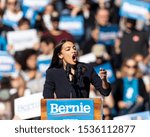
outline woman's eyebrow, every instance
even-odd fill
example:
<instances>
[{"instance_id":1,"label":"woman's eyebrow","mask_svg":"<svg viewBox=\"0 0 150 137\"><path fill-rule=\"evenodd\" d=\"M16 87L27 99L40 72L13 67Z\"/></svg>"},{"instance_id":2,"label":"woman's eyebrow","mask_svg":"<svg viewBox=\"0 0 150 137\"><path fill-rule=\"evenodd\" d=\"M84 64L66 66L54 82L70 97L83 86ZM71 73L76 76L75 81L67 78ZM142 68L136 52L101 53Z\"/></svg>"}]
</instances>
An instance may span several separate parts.
<instances>
[{"instance_id":1,"label":"woman's eyebrow","mask_svg":"<svg viewBox=\"0 0 150 137\"><path fill-rule=\"evenodd\" d=\"M68 46L63 49L71 48L72 47Z\"/></svg>"}]
</instances>

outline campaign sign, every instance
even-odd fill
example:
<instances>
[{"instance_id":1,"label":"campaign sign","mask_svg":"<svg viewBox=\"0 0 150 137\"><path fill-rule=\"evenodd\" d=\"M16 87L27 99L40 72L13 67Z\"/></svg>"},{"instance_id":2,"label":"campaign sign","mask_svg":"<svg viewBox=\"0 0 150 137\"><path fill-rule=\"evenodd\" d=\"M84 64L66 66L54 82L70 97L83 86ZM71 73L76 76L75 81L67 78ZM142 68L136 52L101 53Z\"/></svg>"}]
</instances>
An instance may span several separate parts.
<instances>
[{"instance_id":1,"label":"campaign sign","mask_svg":"<svg viewBox=\"0 0 150 137\"><path fill-rule=\"evenodd\" d=\"M14 62L15 62L12 56L10 55L5 51L0 51L0 76L9 75L11 74L15 71L15 67Z\"/></svg>"},{"instance_id":2,"label":"campaign sign","mask_svg":"<svg viewBox=\"0 0 150 137\"><path fill-rule=\"evenodd\" d=\"M39 11L43 9L44 9L44 8L47 4L51 2L51 0L23 0L22 3L23 8L24 6L27 7L31 8L35 10Z\"/></svg>"},{"instance_id":3,"label":"campaign sign","mask_svg":"<svg viewBox=\"0 0 150 137\"><path fill-rule=\"evenodd\" d=\"M50 57L48 56L44 56L42 55L38 57L37 62L38 70L43 74L47 73L46 72L46 71L50 65L51 63Z\"/></svg>"},{"instance_id":4,"label":"campaign sign","mask_svg":"<svg viewBox=\"0 0 150 137\"><path fill-rule=\"evenodd\" d=\"M111 26L100 27L99 30L99 39L98 43L104 44L106 46L113 46L116 38L117 38L118 31L119 29L117 25L109 25Z\"/></svg>"},{"instance_id":5,"label":"campaign sign","mask_svg":"<svg viewBox=\"0 0 150 137\"><path fill-rule=\"evenodd\" d=\"M59 27L61 30L65 30L72 34L72 35L77 36L82 36L84 33L84 20L82 16L74 16L76 17L68 16L61 16L60 21Z\"/></svg>"},{"instance_id":6,"label":"campaign sign","mask_svg":"<svg viewBox=\"0 0 150 137\"><path fill-rule=\"evenodd\" d=\"M13 28L16 28L18 26L18 22L12 21L13 20L4 19L2 20L3 24L4 24Z\"/></svg>"},{"instance_id":7,"label":"campaign sign","mask_svg":"<svg viewBox=\"0 0 150 137\"><path fill-rule=\"evenodd\" d=\"M123 0L121 6L120 11L120 15L123 16L130 18L141 20L147 21L149 18L150 6L150 2L143 1L139 0Z\"/></svg>"},{"instance_id":8,"label":"campaign sign","mask_svg":"<svg viewBox=\"0 0 150 137\"><path fill-rule=\"evenodd\" d=\"M7 33L8 45L11 45L14 51L18 51L23 50L27 48L33 48L34 44L37 44L39 41L38 34L37 36L37 31L34 29L30 29L32 30L23 30L15 31L11 31Z\"/></svg>"},{"instance_id":9,"label":"campaign sign","mask_svg":"<svg viewBox=\"0 0 150 137\"><path fill-rule=\"evenodd\" d=\"M24 17L25 17L30 20L30 24L33 28L34 27L36 20L36 18L39 12L29 7L23 6L22 7L23 13Z\"/></svg>"},{"instance_id":10,"label":"campaign sign","mask_svg":"<svg viewBox=\"0 0 150 137\"><path fill-rule=\"evenodd\" d=\"M60 100L47 100L46 104L47 112L47 119L50 120L69 120L67 119L74 120L94 120L94 101L92 100L68 100L62 99Z\"/></svg>"},{"instance_id":11,"label":"campaign sign","mask_svg":"<svg viewBox=\"0 0 150 137\"><path fill-rule=\"evenodd\" d=\"M30 95L29 95L15 99L15 116L17 116L22 119L27 119L40 116L41 109L40 106L40 101L43 97L42 98L42 93L38 93Z\"/></svg>"},{"instance_id":12,"label":"campaign sign","mask_svg":"<svg viewBox=\"0 0 150 137\"><path fill-rule=\"evenodd\" d=\"M114 117L114 120L150 120L150 112L148 111L143 111L145 112L141 112L130 114L120 116Z\"/></svg>"},{"instance_id":13,"label":"campaign sign","mask_svg":"<svg viewBox=\"0 0 150 137\"><path fill-rule=\"evenodd\" d=\"M83 55L79 57L79 62L90 63L91 62L95 62L96 61L96 57L93 53L90 53Z\"/></svg>"},{"instance_id":14,"label":"campaign sign","mask_svg":"<svg viewBox=\"0 0 150 137\"><path fill-rule=\"evenodd\" d=\"M0 37L0 50L6 51L6 49L7 43L5 38L1 36Z\"/></svg>"},{"instance_id":15,"label":"campaign sign","mask_svg":"<svg viewBox=\"0 0 150 137\"><path fill-rule=\"evenodd\" d=\"M94 68L97 74L99 74L100 68L105 69L107 71L108 81L111 83L115 82L116 80L112 67L110 63L104 63L104 64L96 66Z\"/></svg>"}]
</instances>

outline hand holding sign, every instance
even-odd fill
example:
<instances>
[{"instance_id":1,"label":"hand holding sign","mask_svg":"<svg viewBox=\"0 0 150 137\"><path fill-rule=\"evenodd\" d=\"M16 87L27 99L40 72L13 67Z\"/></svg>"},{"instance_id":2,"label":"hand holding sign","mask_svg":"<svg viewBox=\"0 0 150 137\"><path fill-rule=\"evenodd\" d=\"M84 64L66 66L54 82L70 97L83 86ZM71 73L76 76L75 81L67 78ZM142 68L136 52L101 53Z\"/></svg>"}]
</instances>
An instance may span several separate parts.
<instances>
[{"instance_id":1,"label":"hand holding sign","mask_svg":"<svg viewBox=\"0 0 150 137\"><path fill-rule=\"evenodd\" d=\"M101 68L100 67L100 72L99 73L101 80L107 81L107 71Z\"/></svg>"},{"instance_id":2,"label":"hand holding sign","mask_svg":"<svg viewBox=\"0 0 150 137\"><path fill-rule=\"evenodd\" d=\"M107 81L107 71L101 68L100 67L100 71L99 74L102 81L102 86L104 89L108 89L109 87L109 83Z\"/></svg>"},{"instance_id":3,"label":"hand holding sign","mask_svg":"<svg viewBox=\"0 0 150 137\"><path fill-rule=\"evenodd\" d=\"M107 78L110 83L116 82L115 81L116 79L114 74L113 69L110 63L108 62L103 64L102 64L94 67L94 69L98 75L100 72L100 68L104 68L107 72Z\"/></svg>"}]
</instances>

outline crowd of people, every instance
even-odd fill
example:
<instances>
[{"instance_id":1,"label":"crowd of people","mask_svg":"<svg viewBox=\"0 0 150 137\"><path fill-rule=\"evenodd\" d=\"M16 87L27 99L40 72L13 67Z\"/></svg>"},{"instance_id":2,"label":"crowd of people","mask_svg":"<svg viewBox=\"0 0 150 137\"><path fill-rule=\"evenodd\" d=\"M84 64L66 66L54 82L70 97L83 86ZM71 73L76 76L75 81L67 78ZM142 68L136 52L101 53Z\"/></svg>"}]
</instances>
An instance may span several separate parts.
<instances>
[{"instance_id":1,"label":"crowd of people","mask_svg":"<svg viewBox=\"0 0 150 137\"><path fill-rule=\"evenodd\" d=\"M27 8L25 0L0 0L0 50L9 53L15 62L15 69L13 73L9 74L0 74L0 119L12 119L14 116L14 100L19 97L28 96L37 93L43 92L43 87L45 80L45 73L51 62L54 48L62 39L66 39L75 42L78 50L79 59L85 56L88 63L95 67L101 65L107 64L111 65L115 80L109 82L112 84L112 90L111 94L103 99L104 102L103 107L104 119L113 119L113 117L128 114L150 110L150 12L147 21L143 21L136 19L125 17L120 15L121 4L123 0L47 0L48 2L43 6L37 8L35 4ZM26 36L25 32L29 30L35 30L37 35L38 40L31 47L15 50L15 46L10 43L8 33L13 32L23 31L25 36ZM71 19L81 19L76 21L76 22L80 23L76 26L73 24L70 28L71 23L64 27L67 19L63 22L63 18ZM90 98L94 98L102 96L96 91L92 85L90 87ZM47 61L42 67L45 65L44 69L40 68L39 64L41 60ZM78 27L81 30L70 30ZM150 5L150 2L142 0ZM68 27L70 29L63 29Z\"/></svg>"}]
</instances>

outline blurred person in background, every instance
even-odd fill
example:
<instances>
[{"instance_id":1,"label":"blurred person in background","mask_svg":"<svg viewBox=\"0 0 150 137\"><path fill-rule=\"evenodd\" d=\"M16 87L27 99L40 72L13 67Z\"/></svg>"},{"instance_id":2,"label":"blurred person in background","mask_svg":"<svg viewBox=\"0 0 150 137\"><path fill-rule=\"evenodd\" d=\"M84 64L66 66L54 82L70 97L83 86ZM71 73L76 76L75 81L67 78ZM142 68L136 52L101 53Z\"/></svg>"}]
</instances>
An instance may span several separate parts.
<instances>
[{"instance_id":1,"label":"blurred person in background","mask_svg":"<svg viewBox=\"0 0 150 137\"><path fill-rule=\"evenodd\" d=\"M3 111L0 111L0 112L4 112L3 114L3 118L6 119L12 119L12 118L14 114L14 99L21 97L25 95L26 88L26 84L22 77L18 75L13 75L9 76L5 76L1 79L0 83L1 87L0 92L0 100L1 106L3 103Z\"/></svg>"},{"instance_id":2,"label":"blurred person in background","mask_svg":"<svg viewBox=\"0 0 150 137\"><path fill-rule=\"evenodd\" d=\"M99 39L99 29L96 27L95 27L91 30L90 34L90 38L82 42L81 46L81 50L83 55L86 54L90 53L92 49L93 45L97 43Z\"/></svg>"},{"instance_id":3,"label":"blurred person in background","mask_svg":"<svg viewBox=\"0 0 150 137\"><path fill-rule=\"evenodd\" d=\"M3 23L2 19L3 19L4 12L5 11L0 9L0 35L4 37L5 39L6 37L6 33L9 31L13 31L13 28Z\"/></svg>"},{"instance_id":4,"label":"blurred person in background","mask_svg":"<svg viewBox=\"0 0 150 137\"><path fill-rule=\"evenodd\" d=\"M143 74L142 78L145 85L146 90L149 95L148 97L149 99L149 104L148 101L146 102L147 104L146 103L147 110L150 110L150 46L149 48L149 52L148 57L147 55L144 59L144 56L140 54L137 54L133 56L133 59L138 63L138 67L142 73Z\"/></svg>"},{"instance_id":5,"label":"blurred person in background","mask_svg":"<svg viewBox=\"0 0 150 137\"><path fill-rule=\"evenodd\" d=\"M56 11L55 7L53 3L49 3L48 6L47 4L44 10L43 15L42 17L45 25L48 30L51 30L52 29L51 16L53 12L57 12Z\"/></svg>"},{"instance_id":6,"label":"blurred person in background","mask_svg":"<svg viewBox=\"0 0 150 137\"><path fill-rule=\"evenodd\" d=\"M33 29L32 28L30 22L30 20L24 17L22 18L18 21L18 30L22 31L27 30ZM39 51L40 46L39 42L38 42L34 44L33 47L34 50ZM40 33L38 31L37 29L37 33ZM44 31L44 30L43 29L43 31ZM40 36L39 35L39 37L40 37Z\"/></svg>"},{"instance_id":7,"label":"blurred person in background","mask_svg":"<svg viewBox=\"0 0 150 137\"><path fill-rule=\"evenodd\" d=\"M6 0L0 0L0 10L4 10L6 5Z\"/></svg>"},{"instance_id":8,"label":"blurred person in background","mask_svg":"<svg viewBox=\"0 0 150 137\"><path fill-rule=\"evenodd\" d=\"M119 24L120 20L120 14L119 16L120 7L119 2L122 3L120 1L123 1L121 0L110 0L110 4L109 4L108 8L106 7L108 10L109 8L110 14L110 20L109 21L113 24ZM118 4L117 1L119 1Z\"/></svg>"},{"instance_id":9,"label":"blurred person in background","mask_svg":"<svg viewBox=\"0 0 150 137\"><path fill-rule=\"evenodd\" d=\"M102 9L98 8L95 15L95 25L93 22L93 28L94 28L91 34L93 34L90 36L92 37L88 39L90 40L88 40L84 42L83 41L82 49L85 50L87 46L88 50L91 50L92 46L92 44L95 44L99 42L100 40L100 28L103 27L103 28L106 27L110 27L112 25L109 21L110 14L108 9ZM111 55L112 55L113 47L114 46L106 46L107 52ZM84 51L83 53L85 53ZM87 51L86 52L87 54Z\"/></svg>"},{"instance_id":10,"label":"blurred person in background","mask_svg":"<svg viewBox=\"0 0 150 137\"><path fill-rule=\"evenodd\" d=\"M24 56L23 55L23 59L21 63L23 64L21 64L22 68L23 72L24 70L25 76L26 77L24 77L26 81L29 81L38 77L39 77L37 70L37 63L36 65L37 59L37 52L35 50L31 49L26 49L22 52Z\"/></svg>"},{"instance_id":11,"label":"blurred person in background","mask_svg":"<svg viewBox=\"0 0 150 137\"><path fill-rule=\"evenodd\" d=\"M0 50L6 50L7 48L7 41L6 36L7 32L12 31L13 31L13 28L8 26L9 25L6 25L4 24L2 18L3 20L4 10L0 9Z\"/></svg>"},{"instance_id":12,"label":"blurred person in background","mask_svg":"<svg viewBox=\"0 0 150 137\"><path fill-rule=\"evenodd\" d=\"M66 0L65 3L65 7L62 12L63 15L67 15L76 16L80 14L82 9L82 6L85 4L86 0L78 0L74 1L70 0Z\"/></svg>"},{"instance_id":13,"label":"blurred person in background","mask_svg":"<svg viewBox=\"0 0 150 137\"><path fill-rule=\"evenodd\" d=\"M41 54L39 55L44 55L49 56L49 59L51 59L53 55L53 53L55 46L55 42L53 38L45 36L43 36L42 38L41 36L40 45L40 50Z\"/></svg>"},{"instance_id":14,"label":"blurred person in background","mask_svg":"<svg viewBox=\"0 0 150 137\"><path fill-rule=\"evenodd\" d=\"M103 108L103 120L112 120L113 118L110 107L106 105L104 105Z\"/></svg>"},{"instance_id":15,"label":"blurred person in background","mask_svg":"<svg viewBox=\"0 0 150 137\"><path fill-rule=\"evenodd\" d=\"M6 0L6 8L3 18L5 20L17 23L23 16L23 13L20 8L20 4L18 0Z\"/></svg>"},{"instance_id":16,"label":"blurred person in background","mask_svg":"<svg viewBox=\"0 0 150 137\"><path fill-rule=\"evenodd\" d=\"M38 13L35 20L35 24L34 24L33 28L37 30L38 36L41 37L44 33L45 32L49 30L46 28L46 24L44 23L43 14L44 13Z\"/></svg>"},{"instance_id":17,"label":"blurred person in background","mask_svg":"<svg viewBox=\"0 0 150 137\"><path fill-rule=\"evenodd\" d=\"M27 30L31 28L30 23L30 21L26 18L25 17L21 18L18 22L18 30Z\"/></svg>"},{"instance_id":18,"label":"blurred person in background","mask_svg":"<svg viewBox=\"0 0 150 137\"><path fill-rule=\"evenodd\" d=\"M109 20L110 18L110 11L107 9L100 9L100 7L97 11L95 16L96 24L99 30L100 31L101 28L109 27L113 26L112 22L111 24ZM108 53L109 53L110 56L112 56L114 48L114 46L112 45L106 46L105 44ZM100 37L99 40L101 40ZM100 32L98 32L100 33L102 32Z\"/></svg>"},{"instance_id":19,"label":"blurred person in background","mask_svg":"<svg viewBox=\"0 0 150 137\"><path fill-rule=\"evenodd\" d=\"M79 45L79 46L82 45L82 44L84 40L88 40L90 36L91 26L93 26L94 18L94 14L92 9L91 8L91 1L87 0L78 0L74 1L70 0L66 0L66 6L63 10L60 15L63 16L67 16L65 15L72 17L79 17L83 19L83 25L84 29L83 27L84 34L83 34L79 36L80 35L75 35L74 33L73 37L74 35L74 38Z\"/></svg>"},{"instance_id":20,"label":"blurred person in background","mask_svg":"<svg viewBox=\"0 0 150 137\"><path fill-rule=\"evenodd\" d=\"M17 74L21 74L22 70L22 64L21 66L24 56L23 51L16 51L13 56L13 57L15 61L15 71Z\"/></svg>"},{"instance_id":21,"label":"blurred person in background","mask_svg":"<svg viewBox=\"0 0 150 137\"><path fill-rule=\"evenodd\" d=\"M109 54L108 54L106 49L104 45L100 44L97 44L93 45L91 52L95 55L96 59L96 61L94 62L89 63L93 66L101 65L109 61L110 61L111 58Z\"/></svg>"},{"instance_id":22,"label":"blurred person in background","mask_svg":"<svg viewBox=\"0 0 150 137\"><path fill-rule=\"evenodd\" d=\"M11 86L9 79L5 77L3 77L0 81L0 120L12 119L11 118L12 114L11 113L11 108L10 95L9 88L10 90Z\"/></svg>"},{"instance_id":23,"label":"blurred person in background","mask_svg":"<svg viewBox=\"0 0 150 137\"><path fill-rule=\"evenodd\" d=\"M111 24L109 22L110 13L108 9L99 9L101 8L97 9L96 16L95 14L96 24L101 27L102 25L103 27Z\"/></svg>"},{"instance_id":24,"label":"blurred person in background","mask_svg":"<svg viewBox=\"0 0 150 137\"><path fill-rule=\"evenodd\" d=\"M146 87L146 90L149 94L150 92L150 58L149 54L148 56L144 58L143 55L139 54L137 54L133 56L133 59L138 63L138 67L143 74L143 76L142 77Z\"/></svg>"},{"instance_id":25,"label":"blurred person in background","mask_svg":"<svg viewBox=\"0 0 150 137\"><path fill-rule=\"evenodd\" d=\"M41 36L40 45L40 49L39 54L37 60L38 69L43 75L43 77L45 77L45 73L51 62L55 46L55 40L51 37L47 36L43 36L42 38Z\"/></svg>"},{"instance_id":26,"label":"blurred person in background","mask_svg":"<svg viewBox=\"0 0 150 137\"><path fill-rule=\"evenodd\" d=\"M55 41L56 44L60 43L58 42L61 41L63 39L67 39L73 41L74 41L74 39L72 35L66 31L64 30L60 30L59 27L60 16L59 16L58 12L54 12L51 16L52 28L54 29L47 31L49 32L44 32L46 33L42 35L45 36L47 36L52 37Z\"/></svg>"},{"instance_id":27,"label":"blurred person in background","mask_svg":"<svg viewBox=\"0 0 150 137\"><path fill-rule=\"evenodd\" d=\"M92 5L93 9L95 9L95 10L99 8L102 9L108 9L110 13L110 16L109 21L113 24L119 24L120 17L119 14L119 5L120 7L119 3L115 2L119 0L95 0L97 1L92 0L94 1Z\"/></svg>"},{"instance_id":28,"label":"blurred person in background","mask_svg":"<svg viewBox=\"0 0 150 137\"><path fill-rule=\"evenodd\" d=\"M42 88L41 90L42 86L42 81L40 81L42 77L42 74L38 71L37 66L37 52L35 50L31 49L24 49L26 50L22 51L23 55L23 59L20 65L21 65L22 70L21 74L26 82L27 84L27 89L28 87L31 91L31 95L32 93L41 92Z\"/></svg>"},{"instance_id":29,"label":"blurred person in background","mask_svg":"<svg viewBox=\"0 0 150 137\"><path fill-rule=\"evenodd\" d=\"M126 59L131 57L136 54L140 54L144 56L144 57L147 56L148 52L148 33L144 31L138 31L136 28L136 20L127 18L125 21L125 29L122 33L121 31L118 41L115 46L115 50L116 54L121 54L122 61L124 61Z\"/></svg>"},{"instance_id":30,"label":"blurred person in background","mask_svg":"<svg viewBox=\"0 0 150 137\"><path fill-rule=\"evenodd\" d=\"M147 95L145 86L143 81L141 77L142 76L140 72L139 71L137 62L133 59L132 58L125 60L122 66L122 78L116 80L115 90L114 88L113 96L115 101L115 104L118 115L122 115L127 114L134 113L142 111L146 110L145 109L145 103L147 100Z\"/></svg>"}]
</instances>

